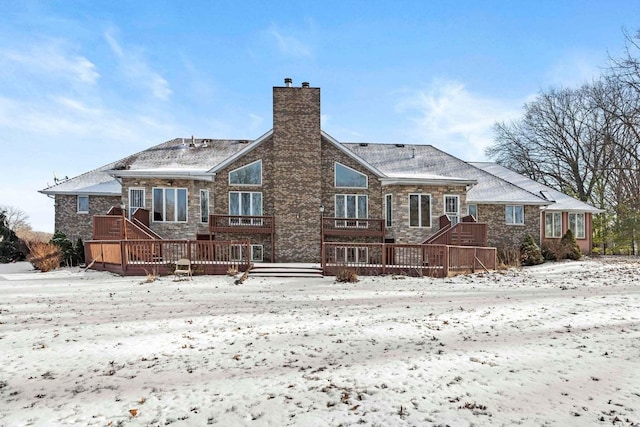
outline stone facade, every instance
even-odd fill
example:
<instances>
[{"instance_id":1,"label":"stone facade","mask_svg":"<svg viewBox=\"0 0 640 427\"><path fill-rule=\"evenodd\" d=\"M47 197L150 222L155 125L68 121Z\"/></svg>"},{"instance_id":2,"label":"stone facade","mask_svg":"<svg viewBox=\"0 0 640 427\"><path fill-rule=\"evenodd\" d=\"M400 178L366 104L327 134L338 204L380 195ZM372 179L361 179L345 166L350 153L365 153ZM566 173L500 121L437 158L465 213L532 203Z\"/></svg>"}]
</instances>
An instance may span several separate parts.
<instances>
[{"instance_id":1,"label":"stone facade","mask_svg":"<svg viewBox=\"0 0 640 427\"><path fill-rule=\"evenodd\" d=\"M501 249L512 249L519 248L523 240L526 235L531 235L536 243L540 246L540 207L536 205L524 205L524 225L505 224L505 205L479 205L478 206L478 221L488 223L488 245L494 247Z\"/></svg>"},{"instance_id":2,"label":"stone facade","mask_svg":"<svg viewBox=\"0 0 640 427\"><path fill-rule=\"evenodd\" d=\"M213 190L212 182L181 179L153 178L122 178L122 199L128 209L129 205L129 188L145 189L145 208L151 212L150 224L150 228L165 239L196 239L197 234L209 234L208 223L200 222L200 189L209 190L210 206L210 212L213 212L211 202ZM153 188L187 188L187 222L158 222L153 220Z\"/></svg>"},{"instance_id":3,"label":"stone facade","mask_svg":"<svg viewBox=\"0 0 640 427\"><path fill-rule=\"evenodd\" d=\"M397 243L419 244L425 241L426 239L439 230L439 217L445 214L444 199L445 195L455 195L459 196L459 207L460 217L465 216L460 212L466 212L466 190L465 186L453 186L397 185L383 186L382 193L382 199L387 194L392 194L392 222L391 227L387 228L386 237L393 240ZM425 194L430 195L431 205L431 227L411 227L409 224L409 198L410 194Z\"/></svg>"},{"instance_id":4,"label":"stone facade","mask_svg":"<svg viewBox=\"0 0 640 427\"><path fill-rule=\"evenodd\" d=\"M86 213L77 213L77 195L58 195L55 196L55 230L62 232L73 242L80 238L84 241L91 240L93 233L93 221L92 219L94 215L105 215L112 206L120 206L120 197L116 196L88 196L89 206L89 211Z\"/></svg>"}]
</instances>

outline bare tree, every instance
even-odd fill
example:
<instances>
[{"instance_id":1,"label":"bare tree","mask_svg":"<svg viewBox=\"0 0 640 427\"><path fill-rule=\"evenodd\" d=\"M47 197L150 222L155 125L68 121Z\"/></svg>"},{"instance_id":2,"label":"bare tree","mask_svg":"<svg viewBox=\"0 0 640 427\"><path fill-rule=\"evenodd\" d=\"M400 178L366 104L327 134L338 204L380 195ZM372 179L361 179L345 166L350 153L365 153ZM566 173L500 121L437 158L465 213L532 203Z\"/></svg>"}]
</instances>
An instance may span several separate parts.
<instances>
[{"instance_id":1,"label":"bare tree","mask_svg":"<svg viewBox=\"0 0 640 427\"><path fill-rule=\"evenodd\" d=\"M24 211L14 206L8 205L0 205L0 211L4 212L8 228L16 233L26 228L30 229L31 228L28 222L29 217Z\"/></svg>"}]
</instances>

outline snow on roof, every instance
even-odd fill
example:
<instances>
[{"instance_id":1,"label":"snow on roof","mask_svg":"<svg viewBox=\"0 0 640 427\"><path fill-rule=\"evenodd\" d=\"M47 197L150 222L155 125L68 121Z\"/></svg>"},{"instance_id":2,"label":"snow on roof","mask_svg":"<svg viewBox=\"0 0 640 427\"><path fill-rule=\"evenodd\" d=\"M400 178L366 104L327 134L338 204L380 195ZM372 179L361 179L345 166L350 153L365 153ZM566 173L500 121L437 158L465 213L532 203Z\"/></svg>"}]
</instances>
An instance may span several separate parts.
<instances>
[{"instance_id":1,"label":"snow on roof","mask_svg":"<svg viewBox=\"0 0 640 427\"><path fill-rule=\"evenodd\" d=\"M419 174L444 177L446 179L469 180L478 182L467 192L467 203L515 203L539 205L544 205L550 203L543 198L492 175L430 145L389 144L365 143L345 143L343 145L374 166L389 176Z\"/></svg>"},{"instance_id":2,"label":"snow on roof","mask_svg":"<svg viewBox=\"0 0 640 427\"><path fill-rule=\"evenodd\" d=\"M470 164L504 180L512 183L532 193L537 193L551 202L545 209L548 210L574 211L597 213L601 213L602 210L588 204L538 182L496 163L486 162L471 162Z\"/></svg>"}]
</instances>

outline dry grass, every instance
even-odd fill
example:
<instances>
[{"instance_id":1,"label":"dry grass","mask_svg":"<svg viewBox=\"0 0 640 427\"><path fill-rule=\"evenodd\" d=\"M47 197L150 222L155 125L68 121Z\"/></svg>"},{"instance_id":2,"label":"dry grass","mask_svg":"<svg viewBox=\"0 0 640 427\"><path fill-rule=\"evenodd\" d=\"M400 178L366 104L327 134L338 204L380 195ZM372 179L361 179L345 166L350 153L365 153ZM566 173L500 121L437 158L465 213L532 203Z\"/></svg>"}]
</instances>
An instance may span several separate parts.
<instances>
[{"instance_id":1,"label":"dry grass","mask_svg":"<svg viewBox=\"0 0 640 427\"><path fill-rule=\"evenodd\" d=\"M32 242L27 244L30 254L28 259L35 268L43 272L47 272L55 269L59 267L62 260L62 254L58 246L51 243L37 242Z\"/></svg>"},{"instance_id":2,"label":"dry grass","mask_svg":"<svg viewBox=\"0 0 640 427\"><path fill-rule=\"evenodd\" d=\"M344 268L344 269L339 270L337 274L336 275L336 281L342 283L354 283L359 281L357 274L352 270Z\"/></svg>"}]
</instances>

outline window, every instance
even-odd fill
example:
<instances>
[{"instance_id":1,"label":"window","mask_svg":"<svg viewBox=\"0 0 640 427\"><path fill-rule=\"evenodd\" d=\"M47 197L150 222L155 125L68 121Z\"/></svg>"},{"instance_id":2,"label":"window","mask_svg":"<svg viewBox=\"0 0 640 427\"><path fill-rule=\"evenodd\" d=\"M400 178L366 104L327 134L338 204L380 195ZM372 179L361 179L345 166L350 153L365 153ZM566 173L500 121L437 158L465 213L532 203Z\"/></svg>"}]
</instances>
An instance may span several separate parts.
<instances>
[{"instance_id":1,"label":"window","mask_svg":"<svg viewBox=\"0 0 640 427\"><path fill-rule=\"evenodd\" d=\"M77 213L88 213L89 211L89 196L77 196Z\"/></svg>"},{"instance_id":2,"label":"window","mask_svg":"<svg viewBox=\"0 0 640 427\"><path fill-rule=\"evenodd\" d=\"M351 264L358 263L362 264L366 264L368 259L368 247L335 247L335 263Z\"/></svg>"},{"instance_id":3,"label":"window","mask_svg":"<svg viewBox=\"0 0 640 427\"><path fill-rule=\"evenodd\" d=\"M229 185L262 185L262 160L259 160L229 172Z\"/></svg>"},{"instance_id":4,"label":"window","mask_svg":"<svg viewBox=\"0 0 640 427\"><path fill-rule=\"evenodd\" d=\"M246 254L244 245L229 245L229 261L246 261ZM256 262L263 262L263 245L250 245L251 257L251 261Z\"/></svg>"},{"instance_id":5,"label":"window","mask_svg":"<svg viewBox=\"0 0 640 427\"><path fill-rule=\"evenodd\" d=\"M392 227L392 195L388 193L385 197L385 213L386 227L388 228Z\"/></svg>"},{"instance_id":6,"label":"window","mask_svg":"<svg viewBox=\"0 0 640 427\"><path fill-rule=\"evenodd\" d=\"M431 196L428 194L409 194L409 225L412 227L431 227Z\"/></svg>"},{"instance_id":7,"label":"window","mask_svg":"<svg viewBox=\"0 0 640 427\"><path fill-rule=\"evenodd\" d=\"M134 213L139 208L145 208L145 190L143 189L129 188L129 218L132 218Z\"/></svg>"},{"instance_id":8,"label":"window","mask_svg":"<svg viewBox=\"0 0 640 427\"><path fill-rule=\"evenodd\" d=\"M153 188L153 218L154 222L187 222L187 188Z\"/></svg>"},{"instance_id":9,"label":"window","mask_svg":"<svg viewBox=\"0 0 640 427\"><path fill-rule=\"evenodd\" d=\"M560 238L562 233L562 216L560 212L545 212L545 238Z\"/></svg>"},{"instance_id":10,"label":"window","mask_svg":"<svg viewBox=\"0 0 640 427\"><path fill-rule=\"evenodd\" d=\"M445 195L444 198L445 215L447 215L452 225L458 224L459 220L459 196L455 195Z\"/></svg>"},{"instance_id":11,"label":"window","mask_svg":"<svg viewBox=\"0 0 640 427\"><path fill-rule=\"evenodd\" d=\"M368 218L368 195L355 195L337 194L335 197L335 214L336 218L360 218L364 219ZM366 227L368 222L349 221L336 221L336 227Z\"/></svg>"},{"instance_id":12,"label":"window","mask_svg":"<svg viewBox=\"0 0 640 427\"><path fill-rule=\"evenodd\" d=\"M229 192L229 215L238 216L262 216L262 192ZM258 225L262 224L262 220L259 218L246 218L248 219L231 218L230 220L232 225Z\"/></svg>"},{"instance_id":13,"label":"window","mask_svg":"<svg viewBox=\"0 0 640 427\"><path fill-rule=\"evenodd\" d=\"M478 220L478 208L476 204L471 204L469 205L468 206L468 215L474 216L473 217L477 220Z\"/></svg>"},{"instance_id":14,"label":"window","mask_svg":"<svg viewBox=\"0 0 640 427\"><path fill-rule=\"evenodd\" d=\"M575 239L585 239L585 213L569 213L569 229L573 232Z\"/></svg>"},{"instance_id":15,"label":"window","mask_svg":"<svg viewBox=\"0 0 640 427\"><path fill-rule=\"evenodd\" d=\"M209 223L209 190L205 190L201 189L200 192L200 223Z\"/></svg>"},{"instance_id":16,"label":"window","mask_svg":"<svg viewBox=\"0 0 640 427\"><path fill-rule=\"evenodd\" d=\"M335 187L342 188L367 188L368 186L367 176L355 170L336 162L335 163Z\"/></svg>"},{"instance_id":17,"label":"window","mask_svg":"<svg viewBox=\"0 0 640 427\"><path fill-rule=\"evenodd\" d=\"M524 209L522 205L505 205L505 220L506 224L519 225L524 225Z\"/></svg>"}]
</instances>

